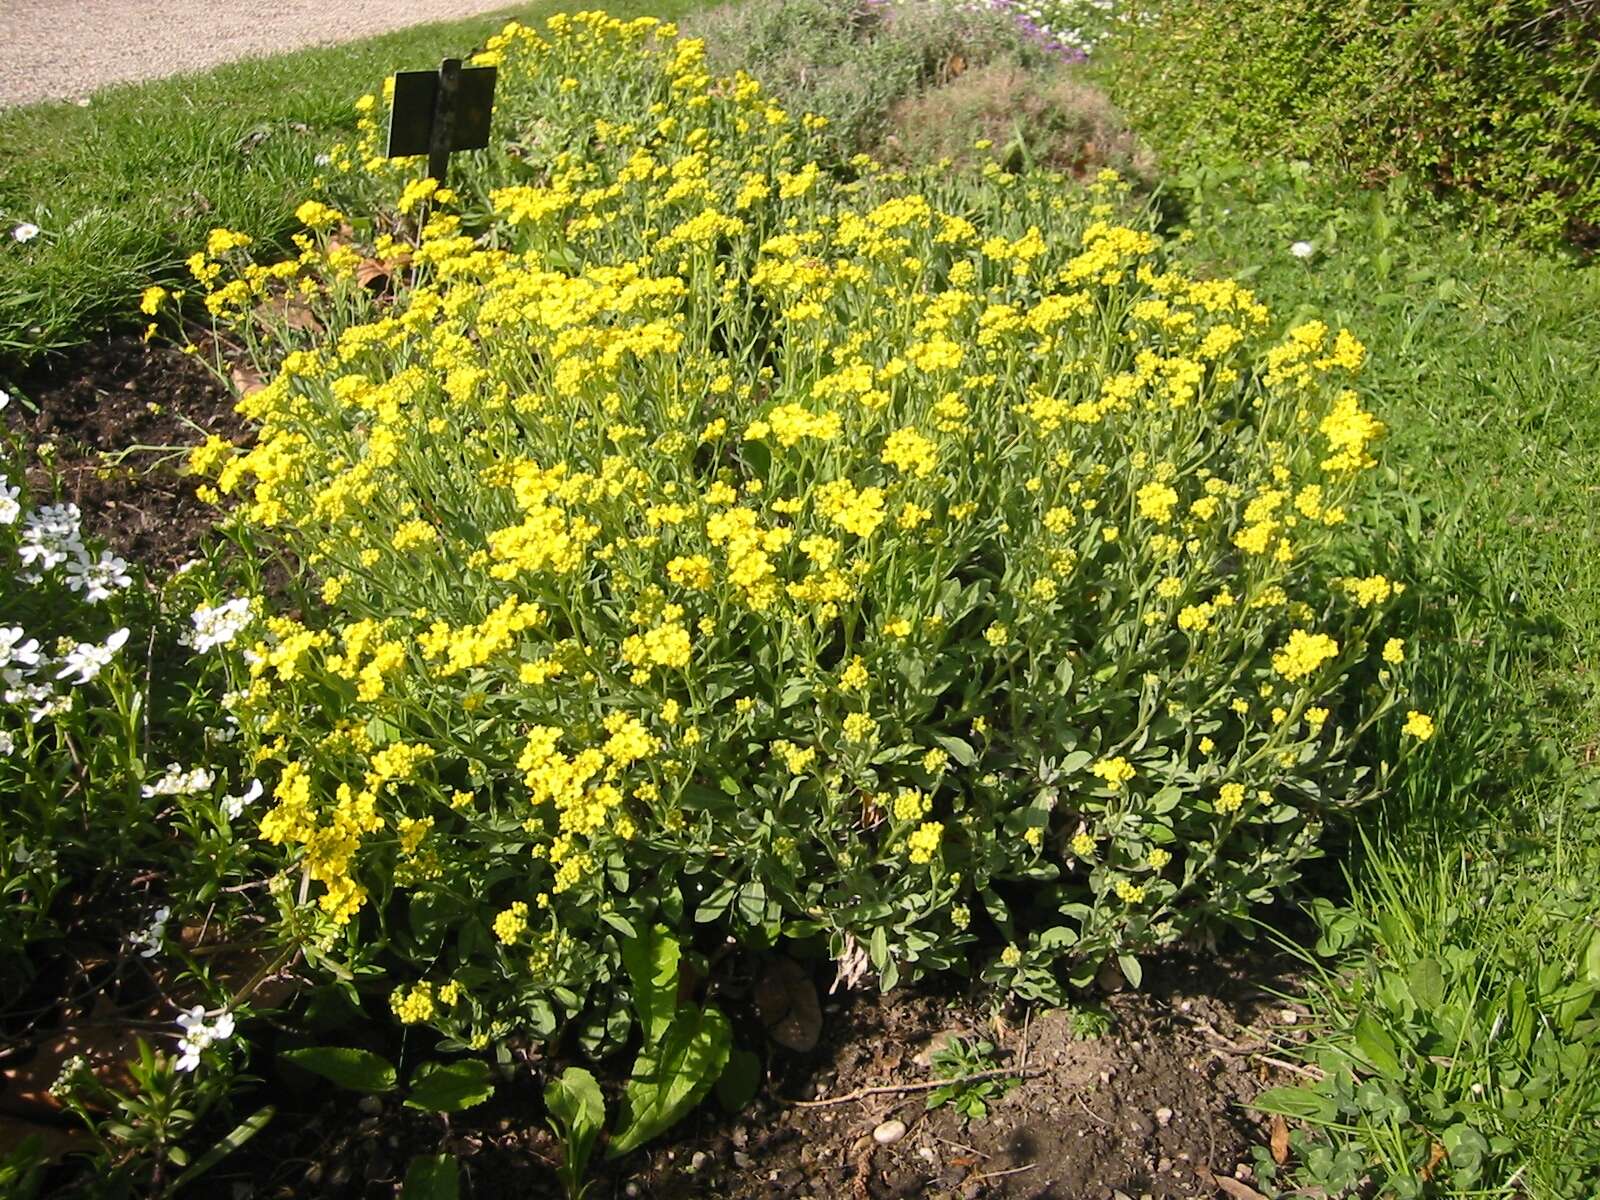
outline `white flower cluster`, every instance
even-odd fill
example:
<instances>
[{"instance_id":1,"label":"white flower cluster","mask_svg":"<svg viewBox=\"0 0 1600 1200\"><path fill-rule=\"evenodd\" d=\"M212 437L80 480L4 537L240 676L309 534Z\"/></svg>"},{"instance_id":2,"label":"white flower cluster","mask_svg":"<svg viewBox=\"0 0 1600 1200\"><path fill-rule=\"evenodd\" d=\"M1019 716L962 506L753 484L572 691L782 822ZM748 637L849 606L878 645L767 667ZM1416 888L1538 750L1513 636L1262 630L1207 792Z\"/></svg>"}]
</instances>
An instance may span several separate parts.
<instances>
[{"instance_id":1,"label":"white flower cluster","mask_svg":"<svg viewBox=\"0 0 1600 1200\"><path fill-rule=\"evenodd\" d=\"M1117 0L899 0L900 3L942 3L960 10L975 12L994 12L1010 16L1023 33L1049 50L1077 58L1085 57L1105 35L1117 17Z\"/></svg>"},{"instance_id":2,"label":"white flower cluster","mask_svg":"<svg viewBox=\"0 0 1600 1200\"><path fill-rule=\"evenodd\" d=\"M164 906L157 909L153 915L151 924L143 930L134 932L128 936L131 944L144 947L140 952L141 957L151 958L160 951L164 942L167 922L171 914L170 908Z\"/></svg>"},{"instance_id":3,"label":"white flower cluster","mask_svg":"<svg viewBox=\"0 0 1600 1200\"><path fill-rule=\"evenodd\" d=\"M23 568L15 577L31 586L43 581L44 573L65 565L62 577L67 587L95 605L133 584L126 561L104 549L92 558L82 539L80 509L71 503L41 505L31 511L24 508L21 488L0 472L0 527L17 527L16 550ZM95 680L131 637L128 628L117 629L100 642L63 642L50 655L21 625L0 626L0 705L26 706L31 724L71 711L75 701L71 692L58 689L63 680L73 688ZM0 757L15 751L17 737L9 731L0 731ZM11 396L0 389L0 410L9 405Z\"/></svg>"},{"instance_id":4,"label":"white flower cluster","mask_svg":"<svg viewBox=\"0 0 1600 1200\"><path fill-rule=\"evenodd\" d=\"M167 766L165 773L155 783L142 787L142 794L145 798L193 795L208 791L215 781L215 774L201 766L186 771L175 762Z\"/></svg>"},{"instance_id":5,"label":"white flower cluster","mask_svg":"<svg viewBox=\"0 0 1600 1200\"><path fill-rule=\"evenodd\" d=\"M88 603L98 603L133 584L126 561L105 549L92 558L81 540L81 512L75 503L43 505L24 517L19 499L20 488L11 484L5 474L0 474L0 525L23 523L18 549L23 565L30 569L21 576L32 585L42 581L44 573L66 563L65 580L70 589L83 593Z\"/></svg>"},{"instance_id":6,"label":"white flower cluster","mask_svg":"<svg viewBox=\"0 0 1600 1200\"><path fill-rule=\"evenodd\" d=\"M241 815L245 808L251 805L263 795L263 786L259 780L252 780L250 785L242 795L226 795L219 806L228 820L235 820Z\"/></svg>"},{"instance_id":7,"label":"white flower cluster","mask_svg":"<svg viewBox=\"0 0 1600 1200\"><path fill-rule=\"evenodd\" d=\"M178 1071L192 1071L198 1066L202 1052L211 1046L230 1038L234 1030L235 1022L231 1013L224 1012L213 1020L208 1020L204 1006L197 1005L178 1016L177 1022L183 1031L179 1036L180 1056L175 1064Z\"/></svg>"},{"instance_id":8,"label":"white flower cluster","mask_svg":"<svg viewBox=\"0 0 1600 1200\"><path fill-rule=\"evenodd\" d=\"M253 617L250 598L239 597L213 607L199 607L192 614L193 631L187 635L186 642L196 650L202 652L215 648L228 646L248 627Z\"/></svg>"}]
</instances>

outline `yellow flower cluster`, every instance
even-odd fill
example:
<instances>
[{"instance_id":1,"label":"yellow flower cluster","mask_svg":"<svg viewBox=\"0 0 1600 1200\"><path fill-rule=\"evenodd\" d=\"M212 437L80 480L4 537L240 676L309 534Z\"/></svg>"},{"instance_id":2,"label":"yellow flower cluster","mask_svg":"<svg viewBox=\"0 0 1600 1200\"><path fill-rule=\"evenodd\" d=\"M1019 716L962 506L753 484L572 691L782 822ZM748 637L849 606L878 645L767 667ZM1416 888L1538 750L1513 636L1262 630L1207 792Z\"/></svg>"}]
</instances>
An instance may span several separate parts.
<instances>
[{"instance_id":1,"label":"yellow flower cluster","mask_svg":"<svg viewBox=\"0 0 1600 1200\"><path fill-rule=\"evenodd\" d=\"M700 44L657 22L583 14L505 28L478 58L501 68L496 122L534 163L494 151L464 169L457 197L377 153L383 101L373 96L331 169L387 212L386 234L352 252L341 203L307 201L294 271L248 265L236 237L216 237L194 274L250 332L264 319L244 305L293 295L318 326L262 340L266 384L239 402L258 432L248 450L209 440L190 461L235 503L235 520L305 564L304 592L250 650L241 724L274 789L260 835L302 858L328 921L378 936L364 909L454 912L466 934L393 1000L397 1016L470 1035L541 1009L605 1002L594 981L619 977L616 938L693 903L738 931L797 918L878 948L881 972L948 953L993 879L1032 880L1081 917L1074 954L1104 955L1181 937L1196 892L1235 879L1210 911L1233 911L1313 845L1326 805L1299 780L1340 763L1371 705L1340 682L1371 661L1394 703L1404 646L1383 624L1398 585L1381 576L1347 578L1381 423L1361 406L1359 342L1313 321L1268 344L1270 316L1245 287L1176 270L1151 231L1115 219L1124 188L1113 176L1079 189L1060 176L908 177L861 160L847 183L810 156L815 125L772 105L754 79L711 79ZM406 265L383 293L361 286L351 256ZM459 1004L443 998L457 968L472 985Z\"/></svg>"}]
</instances>

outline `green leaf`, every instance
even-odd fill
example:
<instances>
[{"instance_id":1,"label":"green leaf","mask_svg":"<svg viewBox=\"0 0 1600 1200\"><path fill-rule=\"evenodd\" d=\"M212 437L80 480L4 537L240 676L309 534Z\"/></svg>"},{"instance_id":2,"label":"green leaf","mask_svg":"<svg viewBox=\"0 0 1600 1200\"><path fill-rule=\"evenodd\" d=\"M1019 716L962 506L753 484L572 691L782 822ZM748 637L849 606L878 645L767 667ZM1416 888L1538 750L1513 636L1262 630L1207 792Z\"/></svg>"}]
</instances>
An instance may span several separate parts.
<instances>
[{"instance_id":1,"label":"green leaf","mask_svg":"<svg viewBox=\"0 0 1600 1200\"><path fill-rule=\"evenodd\" d=\"M265 1106L243 1121L177 1177L172 1183L172 1189L175 1193L186 1184L198 1178L251 1139L272 1120L276 1110L271 1106Z\"/></svg>"},{"instance_id":2,"label":"green leaf","mask_svg":"<svg viewBox=\"0 0 1600 1200\"><path fill-rule=\"evenodd\" d=\"M1274 1113L1321 1122L1331 1122L1337 1117L1338 1109L1334 1101L1310 1088L1296 1087L1276 1087L1263 1092L1252 1102L1251 1107L1263 1112Z\"/></svg>"},{"instance_id":3,"label":"green leaf","mask_svg":"<svg viewBox=\"0 0 1600 1200\"><path fill-rule=\"evenodd\" d=\"M583 1178L596 1141L603 1127L605 1115L604 1101L597 1083L591 1072L580 1067L569 1067L545 1088L544 1100L551 1115L559 1125L566 1143L567 1167L566 1174L575 1181Z\"/></svg>"},{"instance_id":4,"label":"green leaf","mask_svg":"<svg viewBox=\"0 0 1600 1200\"><path fill-rule=\"evenodd\" d=\"M1118 965L1131 987L1137 989L1142 985L1142 965L1136 956L1129 954L1118 955Z\"/></svg>"},{"instance_id":5,"label":"green leaf","mask_svg":"<svg viewBox=\"0 0 1600 1200\"><path fill-rule=\"evenodd\" d=\"M459 1166L452 1154L416 1155L409 1162L399 1200L458 1200L460 1192Z\"/></svg>"},{"instance_id":6,"label":"green leaf","mask_svg":"<svg viewBox=\"0 0 1600 1200\"><path fill-rule=\"evenodd\" d=\"M734 1114L742 1110L754 1099L762 1083L763 1065L760 1056L750 1050L740 1050L732 1051L726 1066L715 1084L718 1101L727 1112Z\"/></svg>"},{"instance_id":7,"label":"green leaf","mask_svg":"<svg viewBox=\"0 0 1600 1200\"><path fill-rule=\"evenodd\" d=\"M640 938L623 941L621 952L624 964L632 984L633 1003L647 1047L662 1042L677 1010L680 948L670 931L662 926L652 926Z\"/></svg>"},{"instance_id":8,"label":"green leaf","mask_svg":"<svg viewBox=\"0 0 1600 1200\"><path fill-rule=\"evenodd\" d=\"M969 743L962 739L950 736L935 734L933 740L961 767L971 767L977 760L976 752Z\"/></svg>"},{"instance_id":9,"label":"green leaf","mask_svg":"<svg viewBox=\"0 0 1600 1200\"><path fill-rule=\"evenodd\" d=\"M395 1068L379 1055L364 1050L352 1048L319 1046L285 1051L280 1054L281 1059L328 1080L339 1087L358 1092L377 1093L394 1090L397 1080Z\"/></svg>"},{"instance_id":10,"label":"green leaf","mask_svg":"<svg viewBox=\"0 0 1600 1200\"><path fill-rule=\"evenodd\" d=\"M608 1147L608 1158L626 1154L669 1128L703 1098L726 1066L732 1037L728 1020L716 1008L681 1008L659 1045L645 1044L624 1095L624 1121Z\"/></svg>"},{"instance_id":11,"label":"green leaf","mask_svg":"<svg viewBox=\"0 0 1600 1200\"><path fill-rule=\"evenodd\" d=\"M1585 974L1588 981L1600 987L1600 930L1596 930L1590 937L1585 957Z\"/></svg>"},{"instance_id":12,"label":"green leaf","mask_svg":"<svg viewBox=\"0 0 1600 1200\"><path fill-rule=\"evenodd\" d=\"M1359 1017L1353 1032L1355 1042L1364 1059L1381 1074L1392 1079L1398 1079L1401 1074L1400 1064L1394 1041L1376 1018L1369 1013Z\"/></svg>"},{"instance_id":13,"label":"green leaf","mask_svg":"<svg viewBox=\"0 0 1600 1200\"><path fill-rule=\"evenodd\" d=\"M494 1093L494 1085L488 1064L480 1060L466 1059L448 1063L426 1062L413 1074L410 1093L404 1101L405 1106L432 1112L457 1112L483 1102Z\"/></svg>"},{"instance_id":14,"label":"green leaf","mask_svg":"<svg viewBox=\"0 0 1600 1200\"><path fill-rule=\"evenodd\" d=\"M1425 958L1411 963L1407 970L1408 987L1412 997L1419 1007L1429 1010L1435 1009L1442 1003L1444 995L1444 981L1441 967L1437 959Z\"/></svg>"}]
</instances>

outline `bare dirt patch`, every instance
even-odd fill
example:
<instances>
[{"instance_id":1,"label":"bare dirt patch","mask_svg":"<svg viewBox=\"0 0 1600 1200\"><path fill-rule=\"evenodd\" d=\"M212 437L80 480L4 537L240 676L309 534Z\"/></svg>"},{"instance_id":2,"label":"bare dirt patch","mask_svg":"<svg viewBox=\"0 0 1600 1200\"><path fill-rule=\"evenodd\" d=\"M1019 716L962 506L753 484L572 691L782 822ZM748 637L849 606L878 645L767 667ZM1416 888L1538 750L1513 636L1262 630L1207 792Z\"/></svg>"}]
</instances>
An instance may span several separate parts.
<instances>
[{"instance_id":1,"label":"bare dirt patch","mask_svg":"<svg viewBox=\"0 0 1600 1200\"><path fill-rule=\"evenodd\" d=\"M59 500L78 504L86 531L105 539L115 551L160 574L192 558L219 511L196 498L193 478L182 474L186 450L213 432L234 441L243 437L243 424L233 411L233 396L198 359L169 346L143 344L136 337L119 335L34 364L10 388L23 400L6 411L9 422L52 465L60 486ZM33 483L49 487L45 471L35 470Z\"/></svg>"},{"instance_id":2,"label":"bare dirt patch","mask_svg":"<svg viewBox=\"0 0 1600 1200\"><path fill-rule=\"evenodd\" d=\"M1277 1076L1254 1052L1283 1009L1267 990L1287 986L1275 964L1245 958L1223 961L1173 956L1149 964L1144 992L1124 991L1104 998L1112 1028L1100 1038L1076 1037L1068 1012L1006 1013L1002 1021L948 985L824 998L822 1037L815 1051L801 1055L765 1044L766 1080L758 1097L739 1114L724 1114L713 1099L647 1149L602 1169L593 1195L632 1200L887 1200L916 1197L931 1200L1175 1200L1221 1195L1216 1176L1248 1188L1254 1147L1268 1144L1269 1128L1245 1106ZM553 1172L561 1150L538 1117L541 1080L560 1066L530 1059L488 1104L445 1121L402 1109L394 1100L308 1092L301 1108L278 1088L279 1121L217 1177L251 1176L254 1196L284 1198L313 1194L351 1200L393 1196L411 1154L449 1152L459 1156L475 1198L558 1198ZM995 1041L998 1061L1023 1081L991 1104L987 1120L965 1122L948 1106L928 1112L925 1090L877 1091L933 1081L928 1051L951 1033ZM747 1046L760 1023L748 1004L721 999ZM892 1120L908 1127L892 1144L880 1144L873 1132Z\"/></svg>"}]
</instances>

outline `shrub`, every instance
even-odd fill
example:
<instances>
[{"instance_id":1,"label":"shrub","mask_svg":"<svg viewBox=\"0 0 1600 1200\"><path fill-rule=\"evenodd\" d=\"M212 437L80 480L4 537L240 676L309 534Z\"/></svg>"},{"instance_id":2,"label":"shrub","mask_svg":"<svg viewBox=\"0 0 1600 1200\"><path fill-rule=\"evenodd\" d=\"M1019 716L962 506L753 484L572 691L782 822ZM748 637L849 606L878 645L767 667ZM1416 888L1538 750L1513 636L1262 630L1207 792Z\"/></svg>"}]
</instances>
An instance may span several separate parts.
<instances>
[{"instance_id":1,"label":"shrub","mask_svg":"<svg viewBox=\"0 0 1600 1200\"><path fill-rule=\"evenodd\" d=\"M225 231L193 263L217 312L261 352L268 382L239 404L260 432L247 452L213 440L194 459L232 497L239 530L304 568L254 634L240 721L272 793L259 833L291 856L301 889L275 888L285 930L317 961L389 978L395 1014L469 1044L580 1020L592 1048L628 1029L619 944L661 924L685 942L818 940L852 977L874 969L882 983L974 964L1020 995L1058 995L1057 966L1084 980L1112 954L1137 978L1136 954L1245 915L1288 885L1329 819L1371 790L1357 748L1399 702L1404 646L1384 617L1395 583L1368 573L1361 523L1380 424L1362 405L1360 343L1313 320L1269 340L1269 315L1243 287L1174 271L1150 232L1112 223L1113 177L1076 192L1058 175L902 176L862 159L835 171L809 157L820 121L788 115L748 76L717 80L671 27L588 15L506 30L483 56L502 68L501 135L511 138L440 192L354 147L334 156L396 192L369 235L320 200L302 206L304 255L281 270L250 267ZM266 327L260 292L291 288L318 320Z\"/></svg>"},{"instance_id":2,"label":"shrub","mask_svg":"<svg viewBox=\"0 0 1600 1200\"><path fill-rule=\"evenodd\" d=\"M1108 167L1144 186L1153 183L1151 157L1099 89L1082 78L1082 67L1066 66L1049 71L1029 70L1012 61L999 61L964 73L952 81L895 105L890 115L893 132L885 141L885 156L890 162L929 163L944 160L965 167L995 156L1015 169L1026 167L1063 171L1078 179Z\"/></svg>"},{"instance_id":3,"label":"shrub","mask_svg":"<svg viewBox=\"0 0 1600 1200\"><path fill-rule=\"evenodd\" d=\"M826 137L846 153L874 149L888 130L888 112L894 104L955 77L962 70L1001 58L1024 57L1031 66L1045 63L1047 55L1022 36L1009 15L981 5L961 6L924 0L897 5L864 0L757 0L721 6L685 21L687 31L706 40L710 69L726 74L742 68L760 80L786 108L823 115L831 122Z\"/></svg>"},{"instance_id":4,"label":"shrub","mask_svg":"<svg viewBox=\"0 0 1600 1200\"><path fill-rule=\"evenodd\" d=\"M1166 153L1242 150L1248 154L1293 156L1376 182L1404 174L1470 208L1481 218L1594 246L1600 232L1600 6L1566 0L1298 0L1163 0L1130 8L1107 61L1109 74L1136 124Z\"/></svg>"}]
</instances>

